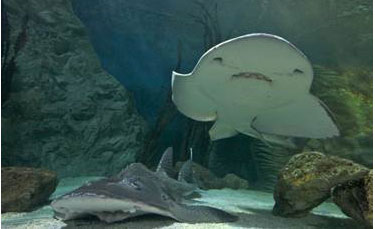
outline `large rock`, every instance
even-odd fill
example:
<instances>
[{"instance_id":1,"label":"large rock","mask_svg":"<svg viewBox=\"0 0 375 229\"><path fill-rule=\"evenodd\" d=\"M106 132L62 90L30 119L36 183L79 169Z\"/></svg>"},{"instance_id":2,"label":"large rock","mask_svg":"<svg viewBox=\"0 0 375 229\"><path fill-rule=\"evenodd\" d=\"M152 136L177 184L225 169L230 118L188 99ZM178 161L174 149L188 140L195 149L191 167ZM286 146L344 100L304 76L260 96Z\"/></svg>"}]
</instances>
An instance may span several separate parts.
<instances>
[{"instance_id":1,"label":"large rock","mask_svg":"<svg viewBox=\"0 0 375 229\"><path fill-rule=\"evenodd\" d=\"M135 160L136 155L142 150L145 130L145 123L134 107L131 96L117 80L103 70L87 36L85 28L73 12L70 1L66 0L4 0L3 5L3 46L2 65L3 69L2 136L3 166L24 165L36 167L45 167L57 171L58 176L93 175L109 175L117 172Z\"/></svg>"},{"instance_id":2,"label":"large rock","mask_svg":"<svg viewBox=\"0 0 375 229\"><path fill-rule=\"evenodd\" d=\"M290 217L298 217L306 215L312 209L317 206L330 197L330 192L333 187L351 180L359 179L365 176L369 170L365 167L348 160L332 156L327 156L318 152L304 152L293 156L283 169L279 172L278 180L274 192L275 205L273 211L275 215Z\"/></svg>"},{"instance_id":3,"label":"large rock","mask_svg":"<svg viewBox=\"0 0 375 229\"><path fill-rule=\"evenodd\" d=\"M1 212L19 212L30 211L39 206L47 201L50 195L54 192L57 185L57 177L55 173L51 171L43 169L28 168L22 167L3 167L1 170L1 176L2 180L1 185Z\"/></svg>"},{"instance_id":4,"label":"large rock","mask_svg":"<svg viewBox=\"0 0 375 229\"><path fill-rule=\"evenodd\" d=\"M355 180L349 181L343 184L337 185L332 191L332 198L335 203L339 206L344 213L354 219L360 223L364 225L372 228L373 210L373 198L372 200L373 194L373 179L372 170L365 177L359 180Z\"/></svg>"},{"instance_id":5,"label":"large rock","mask_svg":"<svg viewBox=\"0 0 375 229\"><path fill-rule=\"evenodd\" d=\"M364 187L366 195L366 199L368 204L367 208L364 212L364 216L365 220L371 223L372 226L373 222L373 170L372 170L365 176L364 181Z\"/></svg>"}]
</instances>

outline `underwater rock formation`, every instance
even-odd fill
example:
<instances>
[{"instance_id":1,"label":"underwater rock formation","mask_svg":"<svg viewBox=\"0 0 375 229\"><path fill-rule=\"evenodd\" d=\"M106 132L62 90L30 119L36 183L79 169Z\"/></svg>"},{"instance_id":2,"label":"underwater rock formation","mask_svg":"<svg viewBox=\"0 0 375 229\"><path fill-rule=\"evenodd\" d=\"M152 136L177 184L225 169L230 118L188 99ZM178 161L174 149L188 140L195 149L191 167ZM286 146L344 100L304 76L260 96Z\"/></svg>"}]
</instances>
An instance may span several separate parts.
<instances>
[{"instance_id":1,"label":"underwater rock formation","mask_svg":"<svg viewBox=\"0 0 375 229\"><path fill-rule=\"evenodd\" d=\"M359 180L355 180L346 182L335 187L332 191L332 198L335 203L339 206L344 213L362 224L372 228L373 210L372 200L373 192L373 180L372 169L365 177Z\"/></svg>"},{"instance_id":2,"label":"underwater rock formation","mask_svg":"<svg viewBox=\"0 0 375 229\"><path fill-rule=\"evenodd\" d=\"M2 56L2 66L13 66L4 77L9 77L7 100L2 105L2 164L6 166L22 165L37 167L44 167L55 170L59 177L79 175L105 175L117 173L128 164L134 162L136 155L142 151L145 128L145 122L138 114L133 104L131 96L120 83L102 69L99 61L91 45L83 25L73 12L70 1L60 0L44 0L40 1L30 0L7 0L2 2L4 15L7 19L7 42L8 52Z\"/></svg>"},{"instance_id":3,"label":"underwater rock formation","mask_svg":"<svg viewBox=\"0 0 375 229\"><path fill-rule=\"evenodd\" d=\"M223 183L223 187L225 188L238 189L245 189L249 188L249 185L247 181L232 173L225 175L222 179Z\"/></svg>"},{"instance_id":4,"label":"underwater rock formation","mask_svg":"<svg viewBox=\"0 0 375 229\"><path fill-rule=\"evenodd\" d=\"M218 177L208 169L197 163L193 162L192 165L192 170L194 174L194 176L199 187L199 188L204 189L221 189L225 188L236 189L248 189L249 187L248 181L232 173L228 174L227 174L222 178ZM184 162L177 162L175 167L177 172L181 167L183 163Z\"/></svg>"},{"instance_id":5,"label":"underwater rock formation","mask_svg":"<svg viewBox=\"0 0 375 229\"><path fill-rule=\"evenodd\" d=\"M299 217L304 216L312 209L317 206L330 197L331 188L351 180L359 179L365 176L369 170L365 167L348 160L333 156L327 156L318 152L304 152L293 156L279 174L277 183L274 192L275 205L273 210L273 214L286 217Z\"/></svg>"},{"instance_id":6,"label":"underwater rock formation","mask_svg":"<svg viewBox=\"0 0 375 229\"><path fill-rule=\"evenodd\" d=\"M40 169L21 167L3 167L1 170L1 176L2 180L1 185L1 212L18 212L31 211L36 207L46 202L51 194L54 192L57 185L57 178L56 173L45 169Z\"/></svg>"},{"instance_id":7,"label":"underwater rock formation","mask_svg":"<svg viewBox=\"0 0 375 229\"><path fill-rule=\"evenodd\" d=\"M368 204L368 208L367 209L364 213L364 217L366 220L366 221L371 223L372 226L373 222L373 170L371 170L364 178L364 186L366 193L366 199Z\"/></svg>"}]
</instances>

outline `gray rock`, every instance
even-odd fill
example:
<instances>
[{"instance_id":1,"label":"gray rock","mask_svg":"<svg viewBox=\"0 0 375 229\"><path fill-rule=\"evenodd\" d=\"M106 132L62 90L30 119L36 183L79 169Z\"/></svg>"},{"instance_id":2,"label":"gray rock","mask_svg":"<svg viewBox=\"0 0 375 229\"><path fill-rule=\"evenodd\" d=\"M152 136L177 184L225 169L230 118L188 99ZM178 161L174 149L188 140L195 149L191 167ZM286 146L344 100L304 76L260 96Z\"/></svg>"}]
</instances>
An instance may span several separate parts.
<instances>
[{"instance_id":1,"label":"gray rock","mask_svg":"<svg viewBox=\"0 0 375 229\"><path fill-rule=\"evenodd\" d=\"M373 192L373 182L372 169L363 179L349 181L343 184L338 185L332 189L332 198L335 204L337 204L344 213L350 217L354 219L363 225L372 228L373 210L372 200Z\"/></svg>"},{"instance_id":2,"label":"gray rock","mask_svg":"<svg viewBox=\"0 0 375 229\"><path fill-rule=\"evenodd\" d=\"M47 201L50 195L54 192L57 185L57 177L55 173L51 171L43 169L28 168L22 167L3 167L1 170L1 176L2 180L1 185L2 190L1 191L1 212L19 212L30 211L39 206Z\"/></svg>"},{"instance_id":3,"label":"gray rock","mask_svg":"<svg viewBox=\"0 0 375 229\"><path fill-rule=\"evenodd\" d=\"M115 79L103 70L87 36L85 28L73 12L70 1L64 0L5 0L3 9L9 37L5 36L5 45L9 50L2 59L6 92L2 105L2 129L3 165L23 165L37 167L44 167L55 170L59 177L82 175L93 175L98 176L114 174L130 163L134 162L136 155L142 151L146 125L144 121L138 114L133 104L131 94Z\"/></svg>"},{"instance_id":4,"label":"gray rock","mask_svg":"<svg viewBox=\"0 0 375 229\"><path fill-rule=\"evenodd\" d=\"M248 189L249 187L248 181L247 181L232 173L230 174L228 174L222 178L224 184L224 188L225 187L233 189Z\"/></svg>"},{"instance_id":5,"label":"gray rock","mask_svg":"<svg viewBox=\"0 0 375 229\"><path fill-rule=\"evenodd\" d=\"M193 162L192 170L199 187L202 189L221 189L225 188L236 189L245 189L249 188L249 185L247 181L234 174L228 174L222 178L218 177L214 174L208 169L204 167L197 163ZM184 162L177 162L176 165L176 171L180 171L179 170Z\"/></svg>"},{"instance_id":6,"label":"gray rock","mask_svg":"<svg viewBox=\"0 0 375 229\"><path fill-rule=\"evenodd\" d=\"M369 170L365 167L348 160L332 156L327 156L318 152L304 152L293 156L279 174L277 183L274 192L275 205L273 209L273 214L286 217L298 217L305 216L309 211L317 206L330 197L331 188L339 184L352 180L360 179L366 175Z\"/></svg>"}]
</instances>

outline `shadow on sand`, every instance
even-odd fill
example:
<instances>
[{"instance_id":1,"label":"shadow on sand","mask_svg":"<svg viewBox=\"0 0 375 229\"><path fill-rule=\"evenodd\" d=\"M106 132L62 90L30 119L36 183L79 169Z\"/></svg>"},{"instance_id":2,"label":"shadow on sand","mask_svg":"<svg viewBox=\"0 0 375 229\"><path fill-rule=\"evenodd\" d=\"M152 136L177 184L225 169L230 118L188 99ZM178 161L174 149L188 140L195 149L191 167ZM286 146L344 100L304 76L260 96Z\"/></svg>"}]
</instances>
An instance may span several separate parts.
<instances>
[{"instance_id":1,"label":"shadow on sand","mask_svg":"<svg viewBox=\"0 0 375 229\"><path fill-rule=\"evenodd\" d=\"M328 216L310 214L305 217L299 218L285 218L272 215L271 210L263 210L244 207L239 207L246 213L240 213L234 214L240 217L238 221L226 224L227 226L235 228L252 228L283 229L281 228L290 229L336 229L353 228L360 229L366 227L361 227L354 220L347 218L336 218ZM66 221L67 226L63 228L69 229L76 228L84 229L109 228L114 229L119 228L136 229L140 228L144 229L159 228L170 226L177 222L174 220L166 217L155 215L145 215L126 220L116 223L109 224L100 221L95 217L83 220ZM179 224L175 224L175 228L181 228ZM217 224L217 228L219 228L224 224ZM191 226L199 228L199 225ZM210 223L210 227L214 226Z\"/></svg>"},{"instance_id":2,"label":"shadow on sand","mask_svg":"<svg viewBox=\"0 0 375 229\"><path fill-rule=\"evenodd\" d=\"M266 229L281 228L286 228L290 229L294 228L299 229L309 229L307 228L316 229L336 229L353 228L360 229L366 227L360 227L357 222L349 218L335 218L330 216L318 215L310 213L306 217L296 218L286 218L275 216L272 214L271 210L254 209L246 207L239 207L243 210L250 213L242 213L238 214L239 220L233 223L233 226L241 227L268 228Z\"/></svg>"}]
</instances>

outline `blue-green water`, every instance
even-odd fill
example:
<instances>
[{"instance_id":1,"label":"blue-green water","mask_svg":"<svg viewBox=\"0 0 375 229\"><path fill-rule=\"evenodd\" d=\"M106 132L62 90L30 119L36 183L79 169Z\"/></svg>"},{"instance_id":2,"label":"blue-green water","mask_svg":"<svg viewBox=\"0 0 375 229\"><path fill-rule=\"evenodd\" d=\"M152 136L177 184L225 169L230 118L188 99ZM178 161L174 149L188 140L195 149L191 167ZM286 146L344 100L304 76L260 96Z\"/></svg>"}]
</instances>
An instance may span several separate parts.
<instances>
[{"instance_id":1,"label":"blue-green water","mask_svg":"<svg viewBox=\"0 0 375 229\"><path fill-rule=\"evenodd\" d=\"M174 163L187 160L192 157L194 162L207 169L199 172L202 182L212 188L234 186L238 180L246 184L247 190L210 190L204 200L214 206L238 213L241 217L238 223L220 225L224 227L276 228L278 223L284 228L352 228L355 221L349 219L331 202L321 205L305 218L297 219L274 217L271 212L274 202L272 197L279 173L293 155L308 151L315 151L349 160L369 168L373 167L372 113L373 7L370 0L235 0L179 0L136 0L130 1L110 0L80 0L62 1L2 0L2 82L1 135L2 167L21 166L49 169L62 179L52 199L89 177L108 177L116 174L131 163L140 162L153 171L166 148L172 146ZM183 73L192 72L200 57L212 47L226 40L253 33L269 33L284 38L304 54L313 68L312 84L305 91L321 101L318 105L326 117L338 128L341 135L315 140L307 127L301 136L282 136L284 142L292 142L295 147L290 147L267 140L267 131L246 132L257 119L251 112L243 114L244 106L257 104L263 109L274 109L275 100L260 103L262 90L237 84L240 89L227 94L227 84L211 79L192 87L181 86L181 108L176 101L177 92L172 89L172 71ZM31 213L5 213L2 222L4 227L23 227L40 228L42 224L34 224L35 220L42 220L54 229L51 207L45 207ZM268 69L280 69L266 60L247 69L237 66L239 71L232 74L235 78L245 78L270 85L274 79L266 73ZM150 219L150 227L189 227L161 217ZM228 137L213 141L211 127L220 119L227 122L222 135ZM286 119L271 113L269 121L286 120L298 120L302 116L310 116L304 111L295 109ZM193 116L199 111L190 107L212 108L205 100L214 101L214 107L222 112ZM136 228L143 224L144 219L134 219L127 226ZM239 52L234 54L228 67L241 62ZM332 131L332 127L323 126L314 130L320 133ZM288 127L300 130L301 126L315 127L313 122ZM294 85L284 88L286 94L295 89ZM258 91L247 100L246 92ZM222 65L226 60L216 58L216 62ZM273 51L256 50L262 55ZM202 92L203 96L194 97L195 92ZM224 180L229 173L233 179ZM214 68L218 75L224 72ZM104 226L96 221L95 227ZM296 94L294 101L303 95ZM73 178L71 186L67 177ZM223 113L230 116L222 118ZM301 174L296 168L295 174Z\"/></svg>"}]
</instances>

